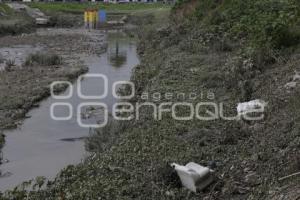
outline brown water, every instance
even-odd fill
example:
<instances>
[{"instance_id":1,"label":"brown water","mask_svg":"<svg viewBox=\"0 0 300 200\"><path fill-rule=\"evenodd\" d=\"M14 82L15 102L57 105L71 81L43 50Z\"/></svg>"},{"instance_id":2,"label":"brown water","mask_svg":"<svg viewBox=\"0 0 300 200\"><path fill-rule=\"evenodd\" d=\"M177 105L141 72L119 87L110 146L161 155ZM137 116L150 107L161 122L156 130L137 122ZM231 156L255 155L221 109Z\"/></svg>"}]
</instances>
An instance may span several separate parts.
<instances>
[{"instance_id":1,"label":"brown water","mask_svg":"<svg viewBox=\"0 0 300 200\"><path fill-rule=\"evenodd\" d=\"M67 100L58 100L61 102L71 103L74 108L74 113L71 119L67 121L54 121L50 115L50 108L52 104L59 101L52 98L49 98L41 103L39 108L33 110L28 114L31 118L26 119L20 128L12 131L5 132L6 138L6 143L3 152L3 158L8 160L8 162L0 166L0 168L4 176L0 178L0 190L3 191L7 189L11 189L22 182L32 179L38 176L44 176L50 179L54 177L60 170L70 164L74 164L78 163L88 154L84 148L84 141L80 139L89 135L89 129L79 127L76 120L76 108L79 103L90 101L80 99L77 94L77 90L75 90L72 97ZM97 101L107 104L109 110L117 100L112 96L111 89L112 83L116 81L130 80L132 70L139 62L136 51L136 45L134 40L129 38L121 32L112 32L107 33L108 51L99 56L83 57L87 66L89 66L89 73L99 73L107 75L109 84L108 97ZM84 79L81 83L85 95L94 95L101 94L103 89L99 80L93 79ZM61 107L61 109L56 109L55 114L59 116L64 116L68 115L68 109ZM69 90L60 95L68 94ZM73 88L77 86L75 81Z\"/></svg>"}]
</instances>

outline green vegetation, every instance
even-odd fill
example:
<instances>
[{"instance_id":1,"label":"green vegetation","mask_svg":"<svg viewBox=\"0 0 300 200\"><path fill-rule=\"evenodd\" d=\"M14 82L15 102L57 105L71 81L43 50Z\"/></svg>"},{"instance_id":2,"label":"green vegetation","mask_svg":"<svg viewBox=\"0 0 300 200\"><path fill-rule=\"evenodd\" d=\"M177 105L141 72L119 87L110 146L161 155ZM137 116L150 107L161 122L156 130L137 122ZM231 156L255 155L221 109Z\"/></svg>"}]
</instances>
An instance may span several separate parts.
<instances>
[{"instance_id":1,"label":"green vegetation","mask_svg":"<svg viewBox=\"0 0 300 200\"><path fill-rule=\"evenodd\" d=\"M153 4L138 3L122 4L116 4L94 3L54 3L52 2L50 3L34 2L29 4L29 6L36 8L38 8L43 11L50 12L48 11L62 12L79 13L83 13L85 9L91 8L98 9L104 9L111 12L124 12L128 13L129 12L142 11L155 9L164 8L169 8L169 6L164 4L157 3Z\"/></svg>"},{"instance_id":2,"label":"green vegetation","mask_svg":"<svg viewBox=\"0 0 300 200\"><path fill-rule=\"evenodd\" d=\"M253 46L259 47L268 45L275 47L289 46L295 44L300 38L299 20L300 18L300 2L296 0L231 0L218 1L202 0L198 2L194 15L208 27L212 28L213 31L221 32L223 34L227 33L238 40L242 38L246 38L251 42ZM178 8L185 5L182 1L177 4Z\"/></svg>"},{"instance_id":3,"label":"green vegetation","mask_svg":"<svg viewBox=\"0 0 300 200\"><path fill-rule=\"evenodd\" d=\"M35 28L34 27L33 20L23 12L17 13L15 12L5 4L4 3L0 3L0 35L17 34L30 31Z\"/></svg>"},{"instance_id":4,"label":"green vegetation","mask_svg":"<svg viewBox=\"0 0 300 200\"><path fill-rule=\"evenodd\" d=\"M59 56L58 55L46 54L36 53L38 54L32 54L28 56L25 62L25 66L38 65L43 66L47 66L58 65L62 64L62 58Z\"/></svg>"},{"instance_id":5,"label":"green vegetation","mask_svg":"<svg viewBox=\"0 0 300 200\"><path fill-rule=\"evenodd\" d=\"M13 10L6 5L7 4L1 3L0 4L0 16L3 17L8 16L13 14Z\"/></svg>"},{"instance_id":6,"label":"green vegetation","mask_svg":"<svg viewBox=\"0 0 300 200\"><path fill-rule=\"evenodd\" d=\"M209 22L214 25L221 25L226 30L233 33L236 37L241 37L244 35L250 39L252 43L261 46L265 44L269 44L276 47L287 46L295 43L300 37L300 33L296 25L299 25L300 10L298 1L290 0L285 1L277 0L248 0L242 1L232 0L228 0L219 5L214 5L217 7L209 10L212 12L208 14ZM200 5L197 13L201 19L203 16L203 10Z\"/></svg>"}]
</instances>

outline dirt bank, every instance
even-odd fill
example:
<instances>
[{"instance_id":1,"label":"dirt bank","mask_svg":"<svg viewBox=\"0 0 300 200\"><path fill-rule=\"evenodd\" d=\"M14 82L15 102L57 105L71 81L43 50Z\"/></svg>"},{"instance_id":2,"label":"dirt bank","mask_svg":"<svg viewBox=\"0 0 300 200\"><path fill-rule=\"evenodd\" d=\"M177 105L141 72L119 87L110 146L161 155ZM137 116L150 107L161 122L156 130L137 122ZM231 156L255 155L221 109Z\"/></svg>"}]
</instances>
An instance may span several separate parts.
<instances>
[{"instance_id":1,"label":"dirt bank","mask_svg":"<svg viewBox=\"0 0 300 200\"><path fill-rule=\"evenodd\" d=\"M30 32L35 29L34 22L25 12L25 11L16 12L9 7L5 4L4 3L0 3L0 36L12 34L14 35L22 33L26 33Z\"/></svg>"},{"instance_id":2,"label":"dirt bank","mask_svg":"<svg viewBox=\"0 0 300 200\"><path fill-rule=\"evenodd\" d=\"M36 24L36 18L43 18L49 22L41 27L58 27L62 28L81 27L83 26L83 18L82 13L78 13L74 14L61 12L50 11L42 12L36 8L31 8L25 4L15 3L7 3L9 4L0 3L0 36L9 35L15 35L25 33L29 33L34 31L41 26Z\"/></svg>"}]
</instances>

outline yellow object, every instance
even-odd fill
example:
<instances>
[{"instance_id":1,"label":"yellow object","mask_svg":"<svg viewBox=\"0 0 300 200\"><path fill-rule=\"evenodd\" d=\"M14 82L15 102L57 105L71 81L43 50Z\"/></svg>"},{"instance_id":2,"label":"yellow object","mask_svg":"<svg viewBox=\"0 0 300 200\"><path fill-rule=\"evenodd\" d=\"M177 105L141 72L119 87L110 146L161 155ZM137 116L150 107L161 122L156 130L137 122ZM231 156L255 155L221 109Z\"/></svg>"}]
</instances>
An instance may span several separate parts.
<instances>
[{"instance_id":1,"label":"yellow object","mask_svg":"<svg viewBox=\"0 0 300 200\"><path fill-rule=\"evenodd\" d=\"M85 11L84 14L84 22L88 22L89 18L88 20L88 11Z\"/></svg>"},{"instance_id":2,"label":"yellow object","mask_svg":"<svg viewBox=\"0 0 300 200\"><path fill-rule=\"evenodd\" d=\"M85 9L84 15L85 27L88 28L96 28L96 25L98 21L98 14L97 10L93 9L87 9L86 11Z\"/></svg>"},{"instance_id":3,"label":"yellow object","mask_svg":"<svg viewBox=\"0 0 300 200\"><path fill-rule=\"evenodd\" d=\"M88 11L88 14L89 22L93 22L94 21L93 18L94 20L93 12L94 11Z\"/></svg>"}]
</instances>

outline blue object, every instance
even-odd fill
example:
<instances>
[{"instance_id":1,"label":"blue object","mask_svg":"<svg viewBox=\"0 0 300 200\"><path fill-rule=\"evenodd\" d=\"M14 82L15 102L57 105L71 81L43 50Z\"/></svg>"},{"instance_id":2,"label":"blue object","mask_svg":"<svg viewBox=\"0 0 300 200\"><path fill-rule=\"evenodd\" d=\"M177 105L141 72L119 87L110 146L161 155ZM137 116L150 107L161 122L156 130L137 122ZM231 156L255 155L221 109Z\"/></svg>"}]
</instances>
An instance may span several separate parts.
<instances>
[{"instance_id":1,"label":"blue object","mask_svg":"<svg viewBox=\"0 0 300 200\"><path fill-rule=\"evenodd\" d=\"M104 10L99 10L99 22L101 23L106 22L106 11Z\"/></svg>"}]
</instances>

